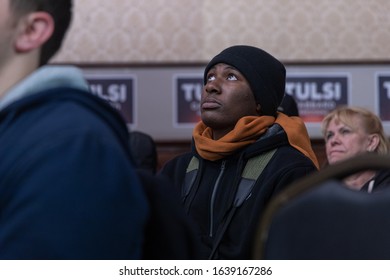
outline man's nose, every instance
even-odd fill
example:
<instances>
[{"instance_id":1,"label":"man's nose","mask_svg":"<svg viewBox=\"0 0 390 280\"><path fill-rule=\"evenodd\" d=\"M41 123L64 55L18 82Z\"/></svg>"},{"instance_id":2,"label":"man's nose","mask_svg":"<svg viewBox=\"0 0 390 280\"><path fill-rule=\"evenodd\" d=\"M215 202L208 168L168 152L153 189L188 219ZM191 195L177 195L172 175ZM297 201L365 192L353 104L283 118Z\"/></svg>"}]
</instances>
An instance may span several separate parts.
<instances>
[{"instance_id":1,"label":"man's nose","mask_svg":"<svg viewBox=\"0 0 390 280\"><path fill-rule=\"evenodd\" d=\"M211 81L208 81L204 87L205 91L208 93L220 93L220 82L218 78L215 79Z\"/></svg>"}]
</instances>

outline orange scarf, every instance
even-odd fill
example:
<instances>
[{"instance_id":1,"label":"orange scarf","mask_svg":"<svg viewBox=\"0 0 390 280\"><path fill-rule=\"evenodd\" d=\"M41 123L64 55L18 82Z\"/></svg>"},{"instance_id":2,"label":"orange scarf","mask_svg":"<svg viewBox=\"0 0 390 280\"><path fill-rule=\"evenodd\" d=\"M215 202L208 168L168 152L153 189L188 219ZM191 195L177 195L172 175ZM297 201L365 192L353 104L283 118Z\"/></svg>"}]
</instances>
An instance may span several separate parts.
<instances>
[{"instance_id":1,"label":"orange scarf","mask_svg":"<svg viewBox=\"0 0 390 280\"><path fill-rule=\"evenodd\" d=\"M298 117L289 117L282 113L278 113L277 119L271 116L247 116L240 119L237 123L234 129L218 140L213 140L212 135L212 129L205 126L204 122L199 122L195 127L193 131L193 137L195 142L196 150L202 158L213 161L221 159L232 154L237 150L253 143L263 134L266 132L269 127L275 123L278 123L283 128L287 135L290 145L297 149L310 159L318 169L319 167L318 161L312 148L309 136L303 121Z\"/></svg>"}]
</instances>

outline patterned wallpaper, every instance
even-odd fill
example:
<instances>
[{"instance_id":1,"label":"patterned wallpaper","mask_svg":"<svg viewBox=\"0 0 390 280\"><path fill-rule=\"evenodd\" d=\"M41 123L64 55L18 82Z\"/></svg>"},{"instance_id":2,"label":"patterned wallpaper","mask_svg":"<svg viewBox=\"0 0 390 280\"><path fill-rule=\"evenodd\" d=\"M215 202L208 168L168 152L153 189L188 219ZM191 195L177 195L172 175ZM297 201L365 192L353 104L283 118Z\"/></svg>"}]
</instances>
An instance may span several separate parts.
<instances>
[{"instance_id":1,"label":"patterned wallpaper","mask_svg":"<svg viewBox=\"0 0 390 280\"><path fill-rule=\"evenodd\" d=\"M320 61L324 60L353 61L390 61L390 0L217 0L105 0L75 0L74 20L64 46L54 60L56 62L93 63L186 62L203 62L208 60L223 48L235 44L251 44L265 49L284 61Z\"/></svg>"}]
</instances>

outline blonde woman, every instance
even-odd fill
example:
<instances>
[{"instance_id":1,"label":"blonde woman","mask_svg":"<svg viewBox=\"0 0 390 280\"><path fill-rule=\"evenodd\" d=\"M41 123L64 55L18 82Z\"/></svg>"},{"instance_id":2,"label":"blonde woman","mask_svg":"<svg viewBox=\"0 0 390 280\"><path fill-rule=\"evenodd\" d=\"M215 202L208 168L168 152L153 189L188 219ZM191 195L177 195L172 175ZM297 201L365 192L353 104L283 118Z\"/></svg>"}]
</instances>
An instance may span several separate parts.
<instances>
[{"instance_id":1,"label":"blonde woman","mask_svg":"<svg viewBox=\"0 0 390 280\"><path fill-rule=\"evenodd\" d=\"M380 118L370 111L364 108L343 106L332 111L322 120L322 131L325 141L325 145L327 160L330 165L334 164L360 154L367 153L388 154L390 145L387 137L385 134ZM376 170L368 170L352 175L344 180L345 184L352 189L370 192L376 191L390 184L390 171L386 170L374 171Z\"/></svg>"}]
</instances>

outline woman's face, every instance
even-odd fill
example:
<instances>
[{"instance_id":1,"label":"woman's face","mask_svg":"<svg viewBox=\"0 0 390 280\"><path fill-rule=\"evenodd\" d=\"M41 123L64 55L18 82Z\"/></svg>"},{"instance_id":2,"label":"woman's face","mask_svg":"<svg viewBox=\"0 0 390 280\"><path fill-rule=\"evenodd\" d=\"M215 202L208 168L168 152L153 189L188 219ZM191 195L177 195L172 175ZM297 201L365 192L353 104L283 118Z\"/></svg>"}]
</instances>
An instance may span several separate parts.
<instances>
[{"instance_id":1,"label":"woman's face","mask_svg":"<svg viewBox=\"0 0 390 280\"><path fill-rule=\"evenodd\" d=\"M356 124L354 128L351 127L338 120L333 119L330 121L325 134L325 142L326 154L329 165L335 163L369 151L372 151L376 148L373 143L372 138L373 135L366 133L359 117L355 116L354 115L352 124Z\"/></svg>"}]
</instances>

